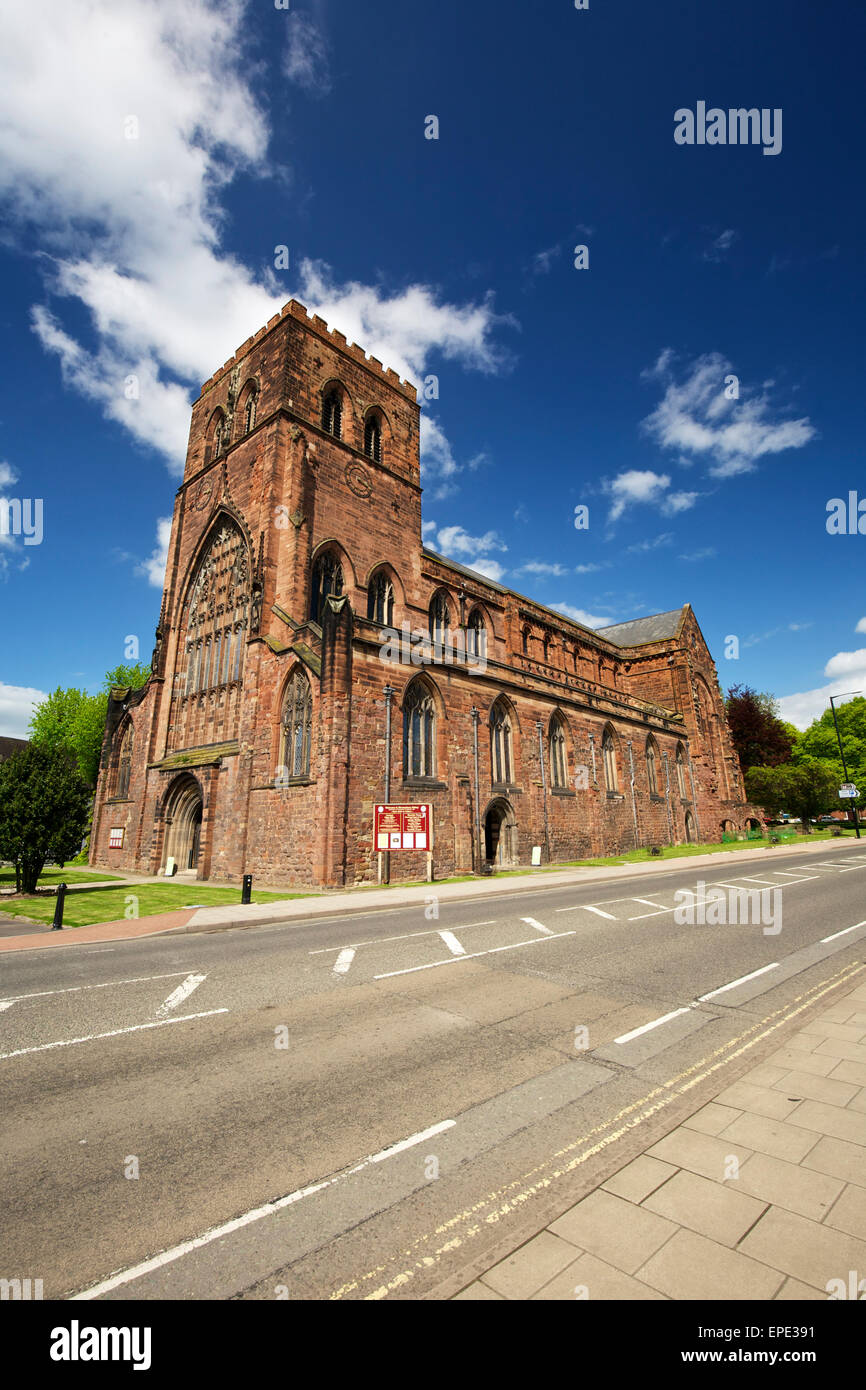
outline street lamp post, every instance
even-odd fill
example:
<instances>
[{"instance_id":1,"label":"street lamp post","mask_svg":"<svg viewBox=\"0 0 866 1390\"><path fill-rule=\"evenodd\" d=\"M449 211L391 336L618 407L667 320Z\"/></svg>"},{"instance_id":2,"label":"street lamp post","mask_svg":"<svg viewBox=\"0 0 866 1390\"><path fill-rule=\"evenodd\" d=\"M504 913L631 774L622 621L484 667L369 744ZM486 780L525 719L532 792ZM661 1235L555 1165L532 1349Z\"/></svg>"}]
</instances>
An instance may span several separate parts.
<instances>
[{"instance_id":1,"label":"street lamp post","mask_svg":"<svg viewBox=\"0 0 866 1390\"><path fill-rule=\"evenodd\" d=\"M834 697L830 695L830 700L832 715L841 757L845 782L848 783L848 772L834 705ZM854 812L856 837L861 839L859 816L856 804L856 798L853 808ZM861 691L838 694L835 698L845 698L849 696L862 694Z\"/></svg>"}]
</instances>

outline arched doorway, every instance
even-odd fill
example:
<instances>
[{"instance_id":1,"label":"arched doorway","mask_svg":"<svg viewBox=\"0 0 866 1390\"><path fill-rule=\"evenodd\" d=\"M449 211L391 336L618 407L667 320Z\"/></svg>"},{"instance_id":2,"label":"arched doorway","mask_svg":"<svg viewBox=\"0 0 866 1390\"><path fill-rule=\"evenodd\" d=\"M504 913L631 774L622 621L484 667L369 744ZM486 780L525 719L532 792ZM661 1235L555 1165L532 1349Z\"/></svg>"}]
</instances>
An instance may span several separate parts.
<instances>
[{"instance_id":1,"label":"arched doorway","mask_svg":"<svg viewBox=\"0 0 866 1390\"><path fill-rule=\"evenodd\" d=\"M486 862L496 868L509 867L517 862L517 846L516 827L513 809L508 801L498 798L490 804L484 816L484 855Z\"/></svg>"},{"instance_id":2,"label":"arched doorway","mask_svg":"<svg viewBox=\"0 0 866 1390\"><path fill-rule=\"evenodd\" d=\"M202 794L198 783L193 777L189 776L180 780L172 789L166 798L164 814L165 824L164 847L162 862L163 869L169 858L174 858L179 873L195 871L198 864L203 808Z\"/></svg>"},{"instance_id":3,"label":"arched doorway","mask_svg":"<svg viewBox=\"0 0 866 1390\"><path fill-rule=\"evenodd\" d=\"M687 811L685 817L685 827L686 841L691 844L695 839L695 825L694 818L691 811Z\"/></svg>"}]
</instances>

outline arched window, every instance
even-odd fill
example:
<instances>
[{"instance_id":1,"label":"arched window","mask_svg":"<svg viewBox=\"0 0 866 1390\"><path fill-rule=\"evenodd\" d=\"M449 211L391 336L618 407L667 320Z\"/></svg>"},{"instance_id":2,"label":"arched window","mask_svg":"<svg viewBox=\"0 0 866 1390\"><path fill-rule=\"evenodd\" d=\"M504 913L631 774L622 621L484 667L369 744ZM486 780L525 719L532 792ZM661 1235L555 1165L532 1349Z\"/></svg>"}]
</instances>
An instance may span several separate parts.
<instances>
[{"instance_id":1,"label":"arched window","mask_svg":"<svg viewBox=\"0 0 866 1390\"><path fill-rule=\"evenodd\" d=\"M549 634L545 633L543 640L543 659L545 664L549 664L550 658L550 644L551 640Z\"/></svg>"},{"instance_id":2,"label":"arched window","mask_svg":"<svg viewBox=\"0 0 866 1390\"><path fill-rule=\"evenodd\" d=\"M657 751L654 739L651 737L647 739L646 748L646 758L647 776L649 791L652 796L658 796L658 782Z\"/></svg>"},{"instance_id":3,"label":"arched window","mask_svg":"<svg viewBox=\"0 0 866 1390\"><path fill-rule=\"evenodd\" d=\"M487 650L487 635L482 613L477 608L472 611L469 617L466 633L466 645L467 657L471 657L477 660L482 660L486 658Z\"/></svg>"},{"instance_id":4,"label":"arched window","mask_svg":"<svg viewBox=\"0 0 866 1390\"><path fill-rule=\"evenodd\" d=\"M429 609L429 628L431 637L434 642L442 643L446 641L450 623L449 608L446 594L441 591L434 596Z\"/></svg>"},{"instance_id":5,"label":"arched window","mask_svg":"<svg viewBox=\"0 0 866 1390\"><path fill-rule=\"evenodd\" d=\"M124 799L128 797L131 772L132 757L134 744L134 730L131 721L126 726L120 746L115 793L115 798Z\"/></svg>"},{"instance_id":6,"label":"arched window","mask_svg":"<svg viewBox=\"0 0 866 1390\"><path fill-rule=\"evenodd\" d=\"M342 397L338 389L332 388L324 395L322 410L322 429L339 440L342 436Z\"/></svg>"},{"instance_id":7,"label":"arched window","mask_svg":"<svg viewBox=\"0 0 866 1390\"><path fill-rule=\"evenodd\" d=\"M255 427L257 403L257 393L254 388L249 394L246 403L244 422L245 428L245 432L248 433Z\"/></svg>"},{"instance_id":8,"label":"arched window","mask_svg":"<svg viewBox=\"0 0 866 1390\"><path fill-rule=\"evenodd\" d=\"M382 625L389 627L393 625L394 598L393 585L386 571L381 570L371 579L368 589L368 618Z\"/></svg>"},{"instance_id":9,"label":"arched window","mask_svg":"<svg viewBox=\"0 0 866 1390\"><path fill-rule=\"evenodd\" d=\"M186 662L186 696L224 685L240 682L250 594L250 575L246 542L236 524L225 519L214 534L200 565L190 594L184 651Z\"/></svg>"},{"instance_id":10,"label":"arched window","mask_svg":"<svg viewBox=\"0 0 866 1390\"><path fill-rule=\"evenodd\" d=\"M433 695L424 682L416 681L410 686L404 701L404 777L434 777L436 768L435 707Z\"/></svg>"},{"instance_id":11,"label":"arched window","mask_svg":"<svg viewBox=\"0 0 866 1390\"><path fill-rule=\"evenodd\" d=\"M609 793L614 793L618 791L618 776L615 743L612 730L608 727L605 731L602 748L606 786Z\"/></svg>"},{"instance_id":12,"label":"arched window","mask_svg":"<svg viewBox=\"0 0 866 1390\"><path fill-rule=\"evenodd\" d=\"M309 681L303 671L298 668L289 680L283 702L281 720L281 742L280 763L286 777L293 778L310 776L311 750L312 693Z\"/></svg>"},{"instance_id":13,"label":"arched window","mask_svg":"<svg viewBox=\"0 0 866 1390\"><path fill-rule=\"evenodd\" d=\"M224 414L221 408L217 408L214 412L209 423L206 436L204 461L206 465L213 458L217 457L222 450L226 437L226 423Z\"/></svg>"},{"instance_id":14,"label":"arched window","mask_svg":"<svg viewBox=\"0 0 866 1390\"><path fill-rule=\"evenodd\" d=\"M567 788L568 779L565 725L560 717L554 716L551 722L549 736L551 785L555 788Z\"/></svg>"},{"instance_id":15,"label":"arched window","mask_svg":"<svg viewBox=\"0 0 866 1390\"><path fill-rule=\"evenodd\" d=\"M312 621L321 623L325 600L332 595L341 595L343 591L344 581L342 568L338 558L331 551L326 551L318 557L313 567L309 616Z\"/></svg>"},{"instance_id":16,"label":"arched window","mask_svg":"<svg viewBox=\"0 0 866 1390\"><path fill-rule=\"evenodd\" d=\"M525 626L522 631L522 650L524 655L528 655L529 653L530 630L528 626Z\"/></svg>"},{"instance_id":17,"label":"arched window","mask_svg":"<svg viewBox=\"0 0 866 1390\"><path fill-rule=\"evenodd\" d=\"M491 710L490 721L492 781L496 784L509 785L513 779L513 745L512 726L509 708L506 702L501 699L495 702Z\"/></svg>"},{"instance_id":18,"label":"arched window","mask_svg":"<svg viewBox=\"0 0 866 1390\"><path fill-rule=\"evenodd\" d=\"M364 451L368 458L376 462L381 462L381 440L382 436L381 423L379 416L374 413L368 416L365 424L364 439Z\"/></svg>"},{"instance_id":19,"label":"arched window","mask_svg":"<svg viewBox=\"0 0 866 1390\"><path fill-rule=\"evenodd\" d=\"M676 756L676 771L679 794L682 801L688 800L685 759L683 746L681 743L677 745Z\"/></svg>"}]
</instances>

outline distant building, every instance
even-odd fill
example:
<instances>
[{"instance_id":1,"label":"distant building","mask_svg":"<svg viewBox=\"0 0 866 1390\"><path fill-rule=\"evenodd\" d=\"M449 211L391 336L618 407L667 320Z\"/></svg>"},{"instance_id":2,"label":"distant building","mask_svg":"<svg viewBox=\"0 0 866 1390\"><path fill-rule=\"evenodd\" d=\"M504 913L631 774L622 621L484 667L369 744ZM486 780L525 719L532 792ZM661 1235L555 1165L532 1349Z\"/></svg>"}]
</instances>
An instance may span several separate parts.
<instances>
[{"instance_id":1,"label":"distant building","mask_svg":"<svg viewBox=\"0 0 866 1390\"><path fill-rule=\"evenodd\" d=\"M715 841L759 818L747 802L712 658L690 606L595 631L423 547L417 390L293 300L205 384L193 410L187 462L175 505L152 677L141 690L115 691L110 700L91 838L93 864L156 874L171 859L203 877L236 882L243 873L312 884L349 885L375 879L374 807L384 802L388 749L391 803L432 804L437 876L529 862L537 845L545 863L688 840ZM391 856L391 879L423 877L425 854L415 848Z\"/></svg>"}]
</instances>

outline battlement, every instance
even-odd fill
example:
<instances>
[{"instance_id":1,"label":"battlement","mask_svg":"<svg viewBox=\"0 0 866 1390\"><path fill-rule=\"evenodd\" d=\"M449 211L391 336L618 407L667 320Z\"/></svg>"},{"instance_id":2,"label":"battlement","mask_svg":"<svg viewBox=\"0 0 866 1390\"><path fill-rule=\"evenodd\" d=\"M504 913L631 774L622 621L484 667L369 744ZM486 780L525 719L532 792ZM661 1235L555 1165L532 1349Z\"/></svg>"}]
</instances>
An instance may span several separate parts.
<instances>
[{"instance_id":1,"label":"battlement","mask_svg":"<svg viewBox=\"0 0 866 1390\"><path fill-rule=\"evenodd\" d=\"M269 333L287 316L303 321L306 327L335 349L363 364L368 370L375 371L387 380L389 384L413 403L417 403L417 390L414 384L401 378L393 369L384 367L380 360L368 355L357 342L349 345L346 336L337 329L329 329L328 324L319 316L310 314L304 305L293 299L285 304L279 314L274 315L258 332L246 340L228 360L201 387L201 396L209 392L229 369L244 358L256 343Z\"/></svg>"}]
</instances>

